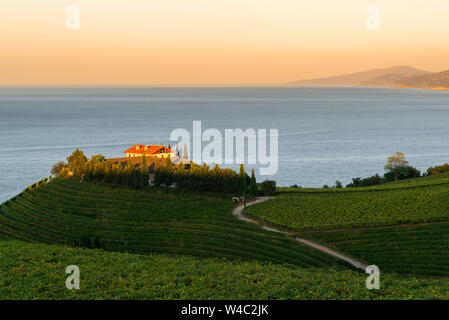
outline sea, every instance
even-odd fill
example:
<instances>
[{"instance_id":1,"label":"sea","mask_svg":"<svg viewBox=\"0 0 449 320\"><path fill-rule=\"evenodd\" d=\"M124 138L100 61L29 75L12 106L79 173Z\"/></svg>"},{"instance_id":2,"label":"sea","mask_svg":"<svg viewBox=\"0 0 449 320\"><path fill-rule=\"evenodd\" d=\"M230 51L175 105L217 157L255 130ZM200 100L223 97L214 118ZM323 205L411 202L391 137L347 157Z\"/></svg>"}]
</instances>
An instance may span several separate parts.
<instances>
[{"instance_id":1,"label":"sea","mask_svg":"<svg viewBox=\"0 0 449 320\"><path fill-rule=\"evenodd\" d=\"M347 185L354 177L366 177L376 173L383 174L387 157L397 152L403 152L411 165L423 171L429 167L449 162L449 92L398 88L345 87L0 87L0 203L14 196L33 183L49 176L52 165L70 155L78 147L89 157L96 153L115 158L124 156L123 151L136 144L168 145L171 132L178 128L193 132L193 121L201 121L202 129L217 129L224 134L226 129L278 129L277 172L271 175L260 175L260 163L245 166L249 170L254 167L258 181L268 179L276 181L278 186L320 187L326 184L332 186L337 180ZM223 165L238 170L238 163Z\"/></svg>"}]
</instances>

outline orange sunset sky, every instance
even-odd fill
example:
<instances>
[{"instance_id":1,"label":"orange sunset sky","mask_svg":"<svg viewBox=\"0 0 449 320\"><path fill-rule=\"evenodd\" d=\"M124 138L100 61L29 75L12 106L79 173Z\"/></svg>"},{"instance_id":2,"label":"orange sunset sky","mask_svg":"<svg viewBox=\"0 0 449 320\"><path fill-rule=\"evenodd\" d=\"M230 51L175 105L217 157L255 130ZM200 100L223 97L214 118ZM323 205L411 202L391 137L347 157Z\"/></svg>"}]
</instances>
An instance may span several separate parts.
<instances>
[{"instance_id":1,"label":"orange sunset sky","mask_svg":"<svg viewBox=\"0 0 449 320\"><path fill-rule=\"evenodd\" d=\"M397 65L408 65L435 72L449 69L449 0L69 0L1 0L0 8L0 85L164 85L277 84L293 80L326 76ZM364 26L368 15L365 11L369 5L377 5L380 10L380 30L369 30ZM71 4L80 8L80 30L66 29L66 9Z\"/></svg>"}]
</instances>

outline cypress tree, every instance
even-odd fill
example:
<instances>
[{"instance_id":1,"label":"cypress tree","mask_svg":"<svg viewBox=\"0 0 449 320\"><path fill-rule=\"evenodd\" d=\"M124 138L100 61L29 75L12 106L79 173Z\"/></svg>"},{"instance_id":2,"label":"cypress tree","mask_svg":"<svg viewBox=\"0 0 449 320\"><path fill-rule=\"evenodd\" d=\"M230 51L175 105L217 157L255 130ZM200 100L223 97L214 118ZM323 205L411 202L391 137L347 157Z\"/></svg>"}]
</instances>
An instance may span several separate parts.
<instances>
[{"instance_id":1,"label":"cypress tree","mask_svg":"<svg viewBox=\"0 0 449 320\"><path fill-rule=\"evenodd\" d=\"M165 186L169 186L173 184L173 164L169 156L165 160L165 167L164 165L165 173L165 180L164 182Z\"/></svg>"},{"instance_id":2,"label":"cypress tree","mask_svg":"<svg viewBox=\"0 0 449 320\"><path fill-rule=\"evenodd\" d=\"M244 197L245 193L246 195L247 187L247 183L246 176L247 176L244 168L244 164L241 164L240 167L239 177L240 183L240 191Z\"/></svg>"},{"instance_id":3,"label":"cypress tree","mask_svg":"<svg viewBox=\"0 0 449 320\"><path fill-rule=\"evenodd\" d=\"M117 184L120 184L121 175L122 169L122 167L120 163L116 163L112 168L113 182Z\"/></svg>"},{"instance_id":4,"label":"cypress tree","mask_svg":"<svg viewBox=\"0 0 449 320\"><path fill-rule=\"evenodd\" d=\"M141 172L138 170L134 168L134 170L132 172L132 187L135 188L139 188L144 185L143 184Z\"/></svg>"},{"instance_id":5,"label":"cypress tree","mask_svg":"<svg viewBox=\"0 0 449 320\"><path fill-rule=\"evenodd\" d=\"M174 176L174 182L176 183L177 187L181 189L185 188L185 180L186 172L184 164L181 162L177 167L176 173Z\"/></svg>"},{"instance_id":6,"label":"cypress tree","mask_svg":"<svg viewBox=\"0 0 449 320\"><path fill-rule=\"evenodd\" d=\"M128 187L133 187L134 183L133 171L135 170L134 165L131 160L132 159L128 159L127 162L127 164L125 170L126 174L125 178L126 184Z\"/></svg>"},{"instance_id":7,"label":"cypress tree","mask_svg":"<svg viewBox=\"0 0 449 320\"><path fill-rule=\"evenodd\" d=\"M142 184L143 186L147 186L149 182L149 172L147 160L145 154L143 154L141 165L141 176Z\"/></svg>"},{"instance_id":8,"label":"cypress tree","mask_svg":"<svg viewBox=\"0 0 449 320\"><path fill-rule=\"evenodd\" d=\"M154 184L156 187L160 187L163 183L163 169L162 165L159 160L155 162L154 175Z\"/></svg>"},{"instance_id":9,"label":"cypress tree","mask_svg":"<svg viewBox=\"0 0 449 320\"><path fill-rule=\"evenodd\" d=\"M105 176L104 178L105 182L109 183L113 183L112 168L110 163L105 163Z\"/></svg>"},{"instance_id":10,"label":"cypress tree","mask_svg":"<svg viewBox=\"0 0 449 320\"><path fill-rule=\"evenodd\" d=\"M252 169L251 180L249 188L249 191L250 195L255 196L257 196L258 191L256 181L254 169Z\"/></svg>"}]
</instances>

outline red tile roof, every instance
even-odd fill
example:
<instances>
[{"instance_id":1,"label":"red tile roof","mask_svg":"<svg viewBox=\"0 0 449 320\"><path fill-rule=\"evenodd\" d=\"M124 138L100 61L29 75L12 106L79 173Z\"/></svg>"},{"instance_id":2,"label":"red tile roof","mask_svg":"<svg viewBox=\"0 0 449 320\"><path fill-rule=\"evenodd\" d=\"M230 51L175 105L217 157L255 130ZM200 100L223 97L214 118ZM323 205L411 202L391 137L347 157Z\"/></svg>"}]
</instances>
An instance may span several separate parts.
<instances>
[{"instance_id":1,"label":"red tile roof","mask_svg":"<svg viewBox=\"0 0 449 320\"><path fill-rule=\"evenodd\" d=\"M157 146L153 145L142 145L138 144L124 151L124 153L129 154L127 153L136 154L142 154L151 155L163 153L172 153L173 151L169 148L165 147L161 145ZM144 150L146 146L147 150Z\"/></svg>"}]
</instances>

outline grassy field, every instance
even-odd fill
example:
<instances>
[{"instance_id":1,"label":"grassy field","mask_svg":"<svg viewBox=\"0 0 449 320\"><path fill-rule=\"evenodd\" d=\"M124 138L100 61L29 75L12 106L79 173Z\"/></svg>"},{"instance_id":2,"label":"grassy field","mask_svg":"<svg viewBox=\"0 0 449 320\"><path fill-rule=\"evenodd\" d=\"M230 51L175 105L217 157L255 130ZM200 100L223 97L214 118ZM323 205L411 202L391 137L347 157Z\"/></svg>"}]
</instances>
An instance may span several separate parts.
<instances>
[{"instance_id":1,"label":"grassy field","mask_svg":"<svg viewBox=\"0 0 449 320\"><path fill-rule=\"evenodd\" d=\"M58 180L23 193L0 207L0 239L16 239L31 242L101 248L106 250L142 254L157 253L175 255L185 255L203 258L220 257L232 260L265 261L280 264L286 263L303 267L316 267L343 266L342 262L296 242L287 236L263 230L258 226L241 221L232 215L232 204L230 200L216 197L208 197L153 188L139 191L116 187L101 186L92 184L80 184L74 180Z\"/></svg>"},{"instance_id":2,"label":"grassy field","mask_svg":"<svg viewBox=\"0 0 449 320\"><path fill-rule=\"evenodd\" d=\"M302 268L286 265L262 264L256 261L250 262L231 262L225 259L201 259L190 257L177 257L161 255L138 255L89 249L69 248L54 245L32 244L19 241L0 241L0 299L413 299L449 299L449 282L435 279L402 278L394 275L381 274L381 286L379 291L370 291L365 288L366 275L354 271L317 268ZM68 290L65 286L66 275L65 270L68 265L77 265L80 270L80 290Z\"/></svg>"},{"instance_id":3,"label":"grassy field","mask_svg":"<svg viewBox=\"0 0 449 320\"><path fill-rule=\"evenodd\" d=\"M245 210L245 214L276 226L288 228L296 231L315 230L328 230L340 228L347 228L381 226L415 223L445 221L449 221L449 184L423 185L412 188L407 187L390 190L382 190L358 192L326 193L315 193L299 192L282 194L270 201L252 206Z\"/></svg>"}]
</instances>

